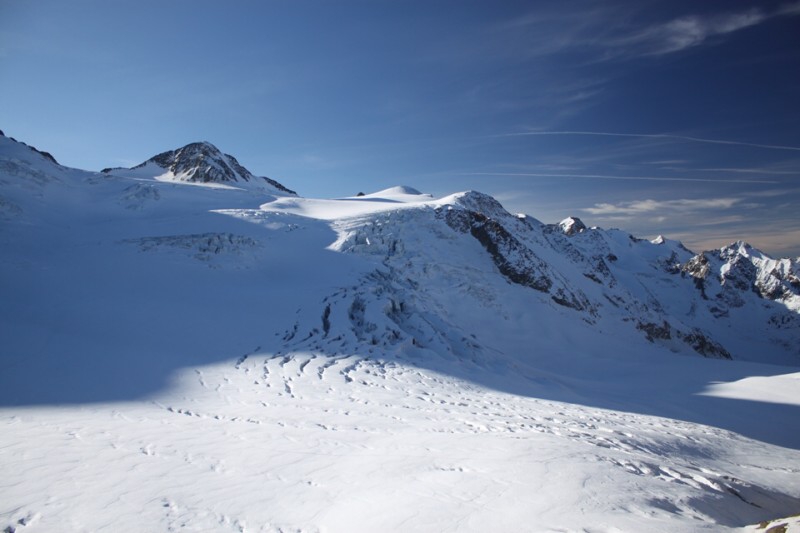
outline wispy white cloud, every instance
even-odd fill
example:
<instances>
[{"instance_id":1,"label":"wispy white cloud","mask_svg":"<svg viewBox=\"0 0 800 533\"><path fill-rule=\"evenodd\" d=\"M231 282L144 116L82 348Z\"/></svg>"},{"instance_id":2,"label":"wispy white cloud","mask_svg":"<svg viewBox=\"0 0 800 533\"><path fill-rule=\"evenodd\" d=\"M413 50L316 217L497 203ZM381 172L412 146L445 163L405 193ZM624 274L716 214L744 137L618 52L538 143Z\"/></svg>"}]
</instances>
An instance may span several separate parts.
<instances>
[{"instance_id":1,"label":"wispy white cloud","mask_svg":"<svg viewBox=\"0 0 800 533\"><path fill-rule=\"evenodd\" d=\"M676 52L703 44L710 38L730 33L759 24L774 16L782 16L778 13L767 14L757 8L753 8L744 12L728 13L712 16L687 16L675 19L664 23L651 26L637 32L609 40L604 44L612 48L622 48L639 55L662 55Z\"/></svg>"},{"instance_id":2,"label":"wispy white cloud","mask_svg":"<svg viewBox=\"0 0 800 533\"><path fill-rule=\"evenodd\" d=\"M790 188L770 189L755 191L751 191L742 196L749 198L757 198L792 197L800 195L800 187Z\"/></svg>"},{"instance_id":3,"label":"wispy white cloud","mask_svg":"<svg viewBox=\"0 0 800 533\"><path fill-rule=\"evenodd\" d=\"M599 61L665 55L716 42L728 35L766 22L772 19L800 15L800 2L796 1L771 10L758 6L743 10L701 14L689 14L675 18L644 25L633 19L641 10L611 3L563 12L534 12L506 22L497 28L504 32L529 31L533 34L524 53L534 56L543 56L570 50L591 50L597 52Z\"/></svg>"},{"instance_id":4,"label":"wispy white cloud","mask_svg":"<svg viewBox=\"0 0 800 533\"><path fill-rule=\"evenodd\" d=\"M698 15L687 15L663 22L653 24L641 29L622 28L614 35L608 38L598 40L597 44L606 48L606 58L628 57L659 56L678 52L717 41L728 35L766 22L775 18L800 15L800 2L795 1L772 10L765 10L760 7L753 7L747 10Z\"/></svg>"},{"instance_id":5,"label":"wispy white cloud","mask_svg":"<svg viewBox=\"0 0 800 533\"><path fill-rule=\"evenodd\" d=\"M800 169L796 170L781 170L758 168L693 168L669 166L663 166L662 169L683 172L717 172L722 173L745 174L777 175L792 176L800 176Z\"/></svg>"},{"instance_id":6,"label":"wispy white cloud","mask_svg":"<svg viewBox=\"0 0 800 533\"><path fill-rule=\"evenodd\" d=\"M800 15L800 1L796 1L788 4L785 4L778 9L777 12L780 15Z\"/></svg>"},{"instance_id":7,"label":"wispy white cloud","mask_svg":"<svg viewBox=\"0 0 800 533\"><path fill-rule=\"evenodd\" d=\"M674 165L685 164L690 161L683 159L672 159L668 160L644 161L640 164L653 165Z\"/></svg>"},{"instance_id":8,"label":"wispy white cloud","mask_svg":"<svg viewBox=\"0 0 800 533\"><path fill-rule=\"evenodd\" d=\"M590 131L528 131L494 135L493 137L539 136L556 136L560 135L589 136L622 137L652 139L663 139L702 143L725 145L742 146L775 150L779 150L800 151L800 147L794 146L777 145L745 142L726 140L702 138L689 136L669 134L651 134L629 133L606 132Z\"/></svg>"},{"instance_id":9,"label":"wispy white cloud","mask_svg":"<svg viewBox=\"0 0 800 533\"><path fill-rule=\"evenodd\" d=\"M743 179L731 179L693 178L654 176L632 176L600 174L560 173L511 172L458 172L459 175L466 176L492 176L562 178L594 179L609 180L650 181L683 182L735 183L774 184L779 182L765 180Z\"/></svg>"},{"instance_id":10,"label":"wispy white cloud","mask_svg":"<svg viewBox=\"0 0 800 533\"><path fill-rule=\"evenodd\" d=\"M668 211L675 212L684 212L714 209L729 209L739 202L739 198L724 198L696 199L656 200L650 199L630 201L616 204L606 203L599 203L581 210L595 216L623 216L638 215Z\"/></svg>"},{"instance_id":11,"label":"wispy white cloud","mask_svg":"<svg viewBox=\"0 0 800 533\"><path fill-rule=\"evenodd\" d=\"M620 202L604 202L580 209L587 223L596 223L602 226L618 224L640 236L663 234L681 241L691 249L698 251L720 247L741 239L776 257L797 254L800 241L800 220L786 215L794 210L795 204L776 205L770 200L776 197L796 198L798 189L774 189L751 191L737 195L684 199L649 199Z\"/></svg>"},{"instance_id":12,"label":"wispy white cloud","mask_svg":"<svg viewBox=\"0 0 800 533\"><path fill-rule=\"evenodd\" d=\"M492 25L489 29L490 42L511 45L495 47L494 56L510 54L515 57L527 60L548 56L586 44L592 40L597 31L614 18L616 10L611 5L594 5L584 2L577 2L575 9L566 9L539 6L529 13Z\"/></svg>"},{"instance_id":13,"label":"wispy white cloud","mask_svg":"<svg viewBox=\"0 0 800 533\"><path fill-rule=\"evenodd\" d=\"M765 251L775 257L797 257L797 244L800 240L800 228L788 228L776 231L774 227L751 225L747 227L732 224L727 228L718 228L712 233L690 231L673 233L670 237L681 241L691 249L697 251L716 249L739 240L747 242L759 249Z\"/></svg>"}]
</instances>

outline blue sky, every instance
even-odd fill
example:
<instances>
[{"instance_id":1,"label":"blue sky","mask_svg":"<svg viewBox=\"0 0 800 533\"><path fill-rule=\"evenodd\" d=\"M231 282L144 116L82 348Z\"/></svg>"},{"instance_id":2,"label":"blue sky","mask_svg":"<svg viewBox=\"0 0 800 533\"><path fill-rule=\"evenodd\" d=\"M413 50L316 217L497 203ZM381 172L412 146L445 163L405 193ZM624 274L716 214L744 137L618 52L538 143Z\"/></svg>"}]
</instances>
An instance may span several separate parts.
<instances>
[{"instance_id":1,"label":"blue sky","mask_svg":"<svg viewBox=\"0 0 800 533\"><path fill-rule=\"evenodd\" d=\"M473 188L494 195L508 208L552 223L573 214L591 225L622 228L644 238L663 234L700 250L743 239L774 255L800 255L800 1L481 1L170 1L0 1L0 130L54 154L65 165L95 170L110 166L132 166L160 152L199 140L208 140L258 174L271 176L305 196L338 197L404 183L437 195Z\"/></svg>"}]
</instances>

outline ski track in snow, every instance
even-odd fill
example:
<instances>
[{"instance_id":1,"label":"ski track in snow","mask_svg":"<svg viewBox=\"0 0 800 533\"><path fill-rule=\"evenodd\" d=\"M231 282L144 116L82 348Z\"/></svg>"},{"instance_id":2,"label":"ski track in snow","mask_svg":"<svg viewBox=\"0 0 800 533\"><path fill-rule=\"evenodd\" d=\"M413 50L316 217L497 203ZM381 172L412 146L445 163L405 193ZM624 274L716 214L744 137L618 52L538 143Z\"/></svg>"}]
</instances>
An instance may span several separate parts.
<instances>
[{"instance_id":1,"label":"ski track in snow","mask_svg":"<svg viewBox=\"0 0 800 533\"><path fill-rule=\"evenodd\" d=\"M3 413L3 527L25 532L59 529L59 521L69 518L68 531L198 530L233 531L294 531L415 529L432 531L505 530L521 523L537 524L531 530L573 530L604 523L624 530L660 531L665 527L709 530L761 521L774 508L788 508L798 502L771 487L797 487L799 452L767 446L721 429L668 419L597 409L494 392L397 362L352 356L333 358L311 353L271 356L253 353L246 360L182 373L177 393L143 403L47 410L32 408ZM616 488L613 495L603 494L610 483Z\"/></svg>"}]
</instances>

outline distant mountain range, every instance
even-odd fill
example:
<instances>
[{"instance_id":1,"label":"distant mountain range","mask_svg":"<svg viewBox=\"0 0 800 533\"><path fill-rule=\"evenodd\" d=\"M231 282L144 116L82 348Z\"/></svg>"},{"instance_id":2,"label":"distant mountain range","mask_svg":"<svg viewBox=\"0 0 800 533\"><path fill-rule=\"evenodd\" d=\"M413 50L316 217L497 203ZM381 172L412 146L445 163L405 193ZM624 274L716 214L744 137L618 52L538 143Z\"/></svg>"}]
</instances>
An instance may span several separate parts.
<instances>
[{"instance_id":1,"label":"distant mountain range","mask_svg":"<svg viewBox=\"0 0 800 533\"><path fill-rule=\"evenodd\" d=\"M472 315L464 310L511 316L521 307L537 315L537 324L569 324L572 329L643 342L677 353L695 353L705 357L800 363L800 267L796 259L774 259L740 241L721 249L696 253L670 239L642 240L620 230L590 228L573 216L557 224L545 224L529 216L509 214L494 198L475 191L435 199L407 186L341 200L306 200L274 179L256 177L233 158L205 141L162 153L131 169L109 168L99 174L63 168L50 155L4 137L2 141L0 204L6 223L33 223L41 215L32 202L63 186L74 193L82 219L89 216L88 206L101 204L104 220L115 220L120 234L108 241L108 253L136 242L142 251L181 250L190 257L205 257L204 245L229 258L223 268L235 268L239 255L246 264L254 250L267 245L262 234L222 233L205 224L202 232L159 225L158 234L131 235L134 227L155 214L196 208L269 227L267 220L290 217L298 227L314 220L336 230L328 249L364 258L371 270L347 290L337 289L319 295L318 308L299 308L300 318L290 325L283 350L314 348L335 353L342 342L395 349L407 342L439 352L473 358L515 350L483 332L473 337ZM231 196L214 196L214 205L196 204L202 192L184 188L178 197L169 199L166 188L180 184L231 189ZM239 206L242 192L248 192L246 211ZM582 349L582 335L576 335L574 349ZM138 222L130 218L130 210L139 211ZM341 279L340 287L350 286L354 280ZM294 232L294 240L303 241L303 232ZM65 212L62 222L73 224ZM253 203L251 194L263 195ZM122 209L115 216L112 205Z\"/></svg>"}]
</instances>

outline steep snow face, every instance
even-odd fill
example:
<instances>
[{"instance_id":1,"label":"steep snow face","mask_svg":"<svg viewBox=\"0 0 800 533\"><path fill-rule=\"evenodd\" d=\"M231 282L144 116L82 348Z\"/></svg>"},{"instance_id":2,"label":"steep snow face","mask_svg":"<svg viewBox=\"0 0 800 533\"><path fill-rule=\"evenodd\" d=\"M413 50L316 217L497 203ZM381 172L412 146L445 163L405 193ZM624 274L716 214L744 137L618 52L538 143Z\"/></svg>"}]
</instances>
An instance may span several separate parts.
<instances>
[{"instance_id":1,"label":"steep snow face","mask_svg":"<svg viewBox=\"0 0 800 533\"><path fill-rule=\"evenodd\" d=\"M294 196L297 194L276 181L266 177L257 177L245 168L232 156L221 152L213 145L207 142L190 143L182 148L161 153L139 165L130 169L104 169L103 172L129 176L152 177L159 180L185 182L204 184L217 184L235 186L250 186L263 189L273 194Z\"/></svg>"},{"instance_id":2,"label":"steep snow face","mask_svg":"<svg viewBox=\"0 0 800 533\"><path fill-rule=\"evenodd\" d=\"M9 155L13 152L27 152L24 148L28 148L31 151L35 152L54 165L60 166L54 157L48 152L40 150L34 147L18 141L12 137L7 139L18 146L15 147L11 144L4 141L3 150L6 151ZM4 133L0 129L0 138L6 139Z\"/></svg>"},{"instance_id":3,"label":"steep snow face","mask_svg":"<svg viewBox=\"0 0 800 533\"><path fill-rule=\"evenodd\" d=\"M20 184L22 180L27 180L31 186L44 184L50 181L57 181L66 169L57 163L52 155L5 136L0 131L0 172L0 185L8 186L14 183Z\"/></svg>"},{"instance_id":4,"label":"steep snow face","mask_svg":"<svg viewBox=\"0 0 800 533\"><path fill-rule=\"evenodd\" d=\"M6 223L26 224L57 223L53 214L53 205L56 211L71 205L74 198L71 187L77 183L90 183L96 174L60 166L53 156L8 137L0 135L0 221ZM4 228L0 224L0 236Z\"/></svg>"},{"instance_id":5,"label":"steep snow face","mask_svg":"<svg viewBox=\"0 0 800 533\"><path fill-rule=\"evenodd\" d=\"M65 168L24 145L0 137L0 196L8 207L0 228L0 454L2 467L0 530L27 531L156 531L177 529L250 531L527 530L717 531L796 514L800 488L800 367L760 364L765 361L797 365L798 319L787 298L766 299L751 287L774 269L791 288L796 263L770 259L743 245L698 256L668 238L653 244L617 230L585 229L567 236L560 226L509 214L494 198L471 190L436 200L404 186L341 201L258 194L239 183L199 187L152 179L161 168L154 160L139 169L101 174Z\"/></svg>"}]
</instances>

